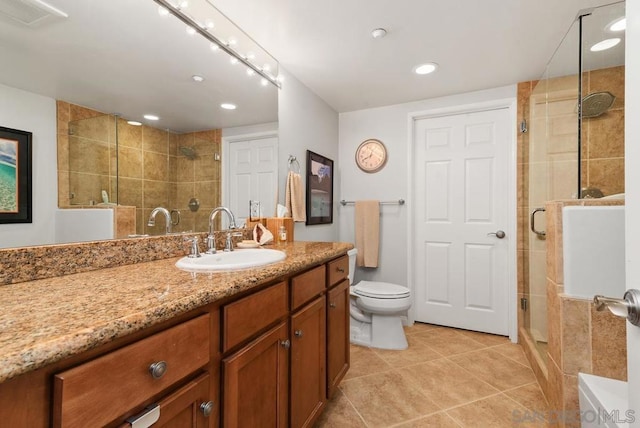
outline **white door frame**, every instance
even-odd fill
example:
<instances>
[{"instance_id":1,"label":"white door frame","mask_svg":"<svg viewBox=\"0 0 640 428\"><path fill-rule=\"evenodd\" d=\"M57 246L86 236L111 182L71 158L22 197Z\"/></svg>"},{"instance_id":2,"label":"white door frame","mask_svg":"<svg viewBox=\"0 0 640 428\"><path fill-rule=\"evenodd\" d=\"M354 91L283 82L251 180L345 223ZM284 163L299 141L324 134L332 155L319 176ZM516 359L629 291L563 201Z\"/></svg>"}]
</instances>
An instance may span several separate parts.
<instances>
[{"instance_id":1,"label":"white door frame","mask_svg":"<svg viewBox=\"0 0 640 428\"><path fill-rule=\"evenodd\" d=\"M272 131L267 131L235 135L228 137L222 137L222 150L221 177L223 182L221 188L221 202L222 206L228 206L228 196L230 191L229 187L230 183L229 171L230 171L229 161L230 161L228 154L230 149L229 145L234 142L272 138L278 138L278 133L277 129ZM276 149L279 154L279 140ZM279 171L279 166L277 166L275 170Z\"/></svg>"},{"instance_id":2,"label":"white door frame","mask_svg":"<svg viewBox=\"0 0 640 428\"><path fill-rule=\"evenodd\" d=\"M516 133L517 123L517 98L506 98L451 107L431 109L429 110L409 113L408 118L408 160L407 177L409 185L407 241L408 269L407 275L409 288L414 296L416 295L414 272L414 216L412 201L415 197L415 186L413 182L414 170L413 160L415 155L414 140L415 142L414 125L417 120L506 108L508 110L512 125L507 157L510 163L508 170L508 202L509 210L507 219L506 232L508 236L517 237L517 137ZM508 304L509 339L516 344L518 338L518 318L517 307L518 294L517 271L517 239L510 239L508 243ZM409 324L413 323L415 318L413 306L409 311Z\"/></svg>"}]
</instances>

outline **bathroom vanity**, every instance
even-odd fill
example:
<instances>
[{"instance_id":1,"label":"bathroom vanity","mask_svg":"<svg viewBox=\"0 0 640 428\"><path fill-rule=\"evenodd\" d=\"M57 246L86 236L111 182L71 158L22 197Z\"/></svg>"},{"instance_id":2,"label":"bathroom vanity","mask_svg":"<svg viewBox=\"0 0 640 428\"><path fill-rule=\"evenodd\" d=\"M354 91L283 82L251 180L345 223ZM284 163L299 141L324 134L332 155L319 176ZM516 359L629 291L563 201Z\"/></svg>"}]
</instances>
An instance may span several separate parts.
<instances>
[{"instance_id":1,"label":"bathroom vanity","mask_svg":"<svg viewBox=\"0 0 640 428\"><path fill-rule=\"evenodd\" d=\"M347 251L351 244L295 242L278 247L287 253L285 261L260 268L229 272L193 274L176 269L175 258L0 286L4 314L0 315L0 410L2 425L20 427L135 426L178 426L183 427L312 426L349 368L349 295Z\"/></svg>"}]
</instances>

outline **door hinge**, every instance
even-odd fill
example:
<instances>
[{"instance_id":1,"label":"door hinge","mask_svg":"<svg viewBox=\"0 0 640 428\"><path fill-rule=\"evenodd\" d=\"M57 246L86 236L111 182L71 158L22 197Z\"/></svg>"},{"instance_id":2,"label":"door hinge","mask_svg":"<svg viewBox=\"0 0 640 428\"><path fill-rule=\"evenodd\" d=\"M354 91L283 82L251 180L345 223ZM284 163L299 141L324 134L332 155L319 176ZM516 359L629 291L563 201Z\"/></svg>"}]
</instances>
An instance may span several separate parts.
<instances>
[{"instance_id":1,"label":"door hinge","mask_svg":"<svg viewBox=\"0 0 640 428\"><path fill-rule=\"evenodd\" d=\"M520 304L521 308L523 311L527 311L528 309L528 300L526 297L522 297L520 300Z\"/></svg>"}]
</instances>

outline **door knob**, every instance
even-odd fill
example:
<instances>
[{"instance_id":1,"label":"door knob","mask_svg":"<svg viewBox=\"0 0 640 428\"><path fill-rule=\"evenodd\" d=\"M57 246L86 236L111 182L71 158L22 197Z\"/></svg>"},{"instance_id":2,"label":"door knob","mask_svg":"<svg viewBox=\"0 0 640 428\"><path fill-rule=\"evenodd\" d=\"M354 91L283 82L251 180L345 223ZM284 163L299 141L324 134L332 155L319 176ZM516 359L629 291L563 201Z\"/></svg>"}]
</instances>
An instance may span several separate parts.
<instances>
[{"instance_id":1,"label":"door knob","mask_svg":"<svg viewBox=\"0 0 640 428\"><path fill-rule=\"evenodd\" d=\"M497 230L499 231L487 233L487 236L495 235L498 239L503 239L506 235L504 231L500 230Z\"/></svg>"},{"instance_id":2,"label":"door knob","mask_svg":"<svg viewBox=\"0 0 640 428\"><path fill-rule=\"evenodd\" d=\"M600 295L594 295L593 303L597 311L602 311L606 308L610 310L614 315L625 318L632 324L636 326L640 326L640 290L630 289L625 292L623 299L611 298Z\"/></svg>"}]
</instances>

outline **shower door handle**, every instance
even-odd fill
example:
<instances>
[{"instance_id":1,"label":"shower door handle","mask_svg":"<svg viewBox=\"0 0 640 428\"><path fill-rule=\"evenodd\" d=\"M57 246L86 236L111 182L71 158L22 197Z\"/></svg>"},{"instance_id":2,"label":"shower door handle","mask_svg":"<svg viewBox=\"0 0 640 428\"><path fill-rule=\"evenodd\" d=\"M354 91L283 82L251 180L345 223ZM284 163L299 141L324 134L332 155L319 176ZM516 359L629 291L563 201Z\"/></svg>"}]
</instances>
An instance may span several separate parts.
<instances>
[{"instance_id":1,"label":"shower door handle","mask_svg":"<svg viewBox=\"0 0 640 428\"><path fill-rule=\"evenodd\" d=\"M499 231L487 233L487 236L495 235L498 239L503 239L506 235L504 231L500 230L497 230Z\"/></svg>"},{"instance_id":2,"label":"shower door handle","mask_svg":"<svg viewBox=\"0 0 640 428\"><path fill-rule=\"evenodd\" d=\"M545 208L536 208L531 212L530 219L530 227L532 232L541 237L545 237L546 236L546 232L544 231L540 231L536 230L535 225L535 217L536 213L541 212L546 212Z\"/></svg>"}]
</instances>

